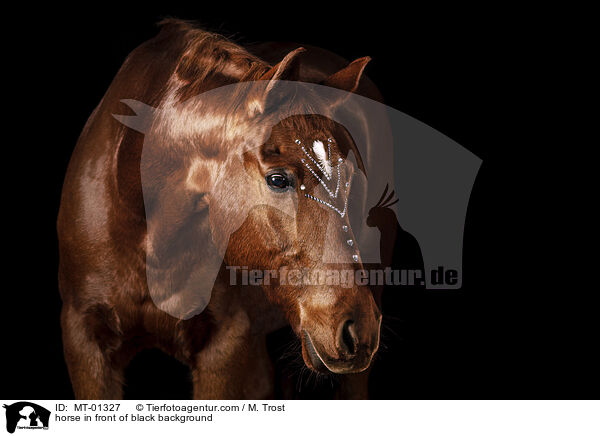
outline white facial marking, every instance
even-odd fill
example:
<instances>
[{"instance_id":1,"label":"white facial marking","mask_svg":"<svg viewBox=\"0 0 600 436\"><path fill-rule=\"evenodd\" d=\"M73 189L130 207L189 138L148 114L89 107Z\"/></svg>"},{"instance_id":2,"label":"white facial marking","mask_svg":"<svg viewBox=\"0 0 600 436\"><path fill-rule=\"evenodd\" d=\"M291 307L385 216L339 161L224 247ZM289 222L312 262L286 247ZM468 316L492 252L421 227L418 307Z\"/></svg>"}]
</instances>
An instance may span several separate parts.
<instances>
[{"instance_id":1,"label":"white facial marking","mask_svg":"<svg viewBox=\"0 0 600 436\"><path fill-rule=\"evenodd\" d=\"M323 142L319 140L315 140L312 147L316 157L321 166L324 168L326 174L331 178L332 172L331 163L324 147Z\"/></svg>"},{"instance_id":2,"label":"white facial marking","mask_svg":"<svg viewBox=\"0 0 600 436\"><path fill-rule=\"evenodd\" d=\"M305 309L310 309L309 313L315 310L324 310L332 307L339 303L340 297L331 292L327 287L322 289L313 291L300 299L301 319L302 321L306 315Z\"/></svg>"},{"instance_id":3,"label":"white facial marking","mask_svg":"<svg viewBox=\"0 0 600 436\"><path fill-rule=\"evenodd\" d=\"M322 141L318 140L313 141L312 149L317 159L316 161L306 150L299 139L295 139L295 143L301 146L302 150L305 154L321 171L327 180L332 180L332 174L331 151L330 149L333 138L328 138L327 142L328 148L326 152ZM343 163L343 158L339 157L337 168L337 180L335 192L330 189L325 182L315 171L306 160L302 158L301 161L307 168L310 172L320 183L332 199L337 199L339 191L341 175L340 169ZM317 202L333 209L343 218L347 212L348 196L350 185L350 180L345 182L346 190L344 198L344 207L342 211L331 203L323 200L305 192L305 197L317 201ZM354 262L358 262L360 257L356 254L352 254L352 258ZM351 248L354 244L353 239L349 239L345 241ZM348 230L348 226L343 224L342 229L346 233ZM301 184L300 189L305 191L305 186ZM351 179L352 174L348 175Z\"/></svg>"}]
</instances>

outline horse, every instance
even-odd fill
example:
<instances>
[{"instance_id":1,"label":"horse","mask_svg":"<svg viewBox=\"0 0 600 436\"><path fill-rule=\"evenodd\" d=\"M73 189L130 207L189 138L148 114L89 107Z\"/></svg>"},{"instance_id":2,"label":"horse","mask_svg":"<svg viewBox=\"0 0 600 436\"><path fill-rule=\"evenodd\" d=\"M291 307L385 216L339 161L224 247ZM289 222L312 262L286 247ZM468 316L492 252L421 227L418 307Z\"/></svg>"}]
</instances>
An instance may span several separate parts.
<instances>
[{"instance_id":1,"label":"horse","mask_svg":"<svg viewBox=\"0 0 600 436\"><path fill-rule=\"evenodd\" d=\"M353 172L361 172L360 156L349 132L326 114L333 109L315 100L285 94L283 84L312 82L347 93L366 92L362 74L370 58L360 58L333 72L331 64L317 75L320 65L301 63L305 49L296 47L273 65L230 40L181 20L163 20L159 34L134 50L127 58L80 134L66 173L57 222L59 245L59 287L63 304L61 319L64 355L76 399L120 399L123 395L124 371L133 357L145 348L156 347L191 367L194 399L260 399L274 396L273 366L266 349L266 334L289 324L300 341L304 365L316 373L338 374L341 381L339 398L367 398L367 375L378 346L382 315L369 286L274 280L264 280L258 285L244 284L241 276L248 271L319 271L334 263L339 270L361 271L363 265L346 208ZM319 110L314 114L293 112L273 118L275 108L295 104Z\"/></svg>"}]
</instances>

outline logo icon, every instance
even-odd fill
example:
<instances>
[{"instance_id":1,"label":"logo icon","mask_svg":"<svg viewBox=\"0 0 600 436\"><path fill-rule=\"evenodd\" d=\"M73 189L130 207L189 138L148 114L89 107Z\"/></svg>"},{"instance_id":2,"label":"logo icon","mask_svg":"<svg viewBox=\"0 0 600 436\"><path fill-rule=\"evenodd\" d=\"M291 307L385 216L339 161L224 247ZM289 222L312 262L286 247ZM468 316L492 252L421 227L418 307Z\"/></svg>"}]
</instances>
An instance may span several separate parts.
<instances>
[{"instance_id":1,"label":"logo icon","mask_svg":"<svg viewBox=\"0 0 600 436\"><path fill-rule=\"evenodd\" d=\"M51 412L43 407L31 402L22 401L14 403L11 405L2 405L6 410L6 428L9 433L14 433L16 429L48 429L50 416Z\"/></svg>"}]
</instances>

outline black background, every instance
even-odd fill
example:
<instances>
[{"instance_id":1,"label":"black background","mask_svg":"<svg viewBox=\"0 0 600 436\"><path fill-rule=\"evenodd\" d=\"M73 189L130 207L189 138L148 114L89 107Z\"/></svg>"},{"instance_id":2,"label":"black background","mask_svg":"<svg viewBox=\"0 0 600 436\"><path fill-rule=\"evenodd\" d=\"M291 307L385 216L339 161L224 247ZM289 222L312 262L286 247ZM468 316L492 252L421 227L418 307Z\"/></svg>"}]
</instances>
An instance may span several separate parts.
<instances>
[{"instance_id":1,"label":"black background","mask_svg":"<svg viewBox=\"0 0 600 436\"><path fill-rule=\"evenodd\" d=\"M73 398L62 354L59 321L61 303L57 286L58 255L55 225L65 168L80 131L130 50L156 34L155 22L166 16L198 20L205 28L224 34L242 43L273 40L298 42L323 47L348 59L368 55L373 58L366 73L378 85L388 105L406 113L447 135L484 160L472 191L465 229L463 287L460 291L431 291L406 299L394 336L388 340L386 371L376 374L372 394L375 398L535 398L585 396L597 392L589 377L591 366L567 332L566 312L552 312L539 274L524 271L530 263L528 231L514 232L515 219L528 226L527 218L515 211L511 174L500 159L526 144L527 133L520 128L528 119L523 110L533 77L527 69L536 44L523 37L521 11L464 9L431 7L421 10L407 6L377 5L326 7L322 5L267 6L191 5L180 8L142 7L129 9L89 6L84 10L40 10L13 35L16 68L8 71L14 80L5 84L21 97L6 104L18 115L13 126L19 139L6 145L5 175L11 184L6 197L10 253L5 288L2 398ZM179 398L189 390L185 368L165 356L151 352L136 360L128 373L128 397Z\"/></svg>"}]
</instances>

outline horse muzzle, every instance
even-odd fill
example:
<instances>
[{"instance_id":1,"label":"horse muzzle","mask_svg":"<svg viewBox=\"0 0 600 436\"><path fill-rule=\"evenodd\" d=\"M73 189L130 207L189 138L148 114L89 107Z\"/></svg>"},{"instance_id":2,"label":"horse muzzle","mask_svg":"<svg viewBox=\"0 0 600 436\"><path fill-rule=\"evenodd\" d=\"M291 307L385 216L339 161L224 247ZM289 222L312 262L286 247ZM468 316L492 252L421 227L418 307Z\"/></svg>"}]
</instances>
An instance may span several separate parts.
<instances>
[{"instance_id":1,"label":"horse muzzle","mask_svg":"<svg viewBox=\"0 0 600 436\"><path fill-rule=\"evenodd\" d=\"M356 373L366 370L379 346L381 316L378 312L372 319L365 322L360 322L350 318L346 318L333 329L314 329L312 333L307 328L303 328L301 332L302 350L303 358L308 367L318 372L330 372L339 374Z\"/></svg>"}]
</instances>

